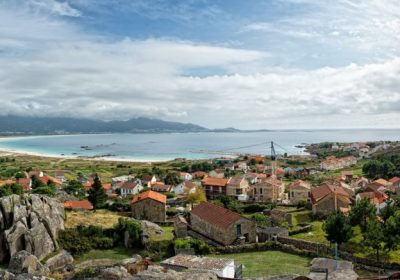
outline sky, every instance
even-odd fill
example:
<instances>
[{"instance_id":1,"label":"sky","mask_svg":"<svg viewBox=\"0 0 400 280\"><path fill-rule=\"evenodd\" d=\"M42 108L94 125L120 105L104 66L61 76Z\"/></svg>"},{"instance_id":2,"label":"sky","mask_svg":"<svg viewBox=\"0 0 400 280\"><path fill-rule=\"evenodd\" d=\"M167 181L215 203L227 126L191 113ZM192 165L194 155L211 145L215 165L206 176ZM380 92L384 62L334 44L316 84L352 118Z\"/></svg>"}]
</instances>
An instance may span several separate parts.
<instances>
[{"instance_id":1,"label":"sky","mask_svg":"<svg viewBox=\"0 0 400 280\"><path fill-rule=\"evenodd\" d=\"M0 85L1 115L11 115L86 118L108 120L123 120L141 116L181 122L190 122L210 128L236 127L242 129L400 128L400 6L397 0L122 0L0 0Z\"/></svg>"}]
</instances>

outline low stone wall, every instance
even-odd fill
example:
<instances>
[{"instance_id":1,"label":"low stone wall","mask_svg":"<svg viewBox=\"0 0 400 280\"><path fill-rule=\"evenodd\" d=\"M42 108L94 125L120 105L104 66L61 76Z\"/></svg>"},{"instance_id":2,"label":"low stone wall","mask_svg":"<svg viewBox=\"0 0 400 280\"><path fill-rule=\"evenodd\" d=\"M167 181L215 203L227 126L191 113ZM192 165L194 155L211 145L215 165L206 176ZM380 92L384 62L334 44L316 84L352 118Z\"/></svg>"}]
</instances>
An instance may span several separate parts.
<instances>
[{"instance_id":1,"label":"low stone wall","mask_svg":"<svg viewBox=\"0 0 400 280\"><path fill-rule=\"evenodd\" d=\"M312 224L309 224L305 225L297 229L290 231L289 232L290 237L292 235L294 235L296 234L308 232L312 230L313 226Z\"/></svg>"}]
</instances>

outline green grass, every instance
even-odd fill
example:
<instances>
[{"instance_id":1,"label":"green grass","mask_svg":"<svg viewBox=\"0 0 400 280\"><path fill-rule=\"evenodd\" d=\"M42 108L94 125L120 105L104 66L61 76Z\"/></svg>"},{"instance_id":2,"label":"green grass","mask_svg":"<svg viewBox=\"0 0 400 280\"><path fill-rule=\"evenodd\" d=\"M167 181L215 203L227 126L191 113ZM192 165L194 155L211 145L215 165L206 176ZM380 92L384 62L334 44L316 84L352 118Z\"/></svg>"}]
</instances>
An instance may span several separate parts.
<instances>
[{"instance_id":1,"label":"green grass","mask_svg":"<svg viewBox=\"0 0 400 280\"><path fill-rule=\"evenodd\" d=\"M236 264L244 264L244 277L261 277L286 274L293 274L308 275L309 271L310 259L305 257L299 256L278 251L265 251L261 252L231 254L209 255L213 257L234 259Z\"/></svg>"},{"instance_id":2,"label":"green grass","mask_svg":"<svg viewBox=\"0 0 400 280\"><path fill-rule=\"evenodd\" d=\"M130 258L133 254L134 253L132 249L128 249L120 247L104 250L92 250L75 259L75 262L82 262L88 260L102 259L121 260L128 258Z\"/></svg>"},{"instance_id":3,"label":"green grass","mask_svg":"<svg viewBox=\"0 0 400 280\"><path fill-rule=\"evenodd\" d=\"M164 235L160 236L156 235L150 237L150 240L153 241L157 241L172 240L174 238L173 227L163 226L161 227L164 232Z\"/></svg>"},{"instance_id":4,"label":"green grass","mask_svg":"<svg viewBox=\"0 0 400 280\"><path fill-rule=\"evenodd\" d=\"M322 228L322 226L323 222L319 221L314 221L313 223L312 221L313 229L309 232L296 234L290 237L294 238L304 240L312 242L327 244L329 244L325 237L325 233Z\"/></svg>"},{"instance_id":5,"label":"green grass","mask_svg":"<svg viewBox=\"0 0 400 280\"><path fill-rule=\"evenodd\" d=\"M310 223L312 222L311 217L311 211L309 210L305 210L303 211L295 212L291 213L292 217L292 224L295 226L299 224Z\"/></svg>"}]
</instances>

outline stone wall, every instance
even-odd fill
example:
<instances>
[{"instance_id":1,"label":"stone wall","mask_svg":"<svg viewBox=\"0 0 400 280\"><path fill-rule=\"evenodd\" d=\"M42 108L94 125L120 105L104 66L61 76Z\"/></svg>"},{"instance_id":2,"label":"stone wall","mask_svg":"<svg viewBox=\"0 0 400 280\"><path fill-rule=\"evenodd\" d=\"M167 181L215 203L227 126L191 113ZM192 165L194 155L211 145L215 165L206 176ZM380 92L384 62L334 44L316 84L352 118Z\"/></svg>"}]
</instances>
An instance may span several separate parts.
<instances>
[{"instance_id":1,"label":"stone wall","mask_svg":"<svg viewBox=\"0 0 400 280\"><path fill-rule=\"evenodd\" d=\"M145 199L132 204L132 214L133 218L140 220L147 220L153 222L164 222L166 219L166 208L165 204L162 203L152 199Z\"/></svg>"}]
</instances>

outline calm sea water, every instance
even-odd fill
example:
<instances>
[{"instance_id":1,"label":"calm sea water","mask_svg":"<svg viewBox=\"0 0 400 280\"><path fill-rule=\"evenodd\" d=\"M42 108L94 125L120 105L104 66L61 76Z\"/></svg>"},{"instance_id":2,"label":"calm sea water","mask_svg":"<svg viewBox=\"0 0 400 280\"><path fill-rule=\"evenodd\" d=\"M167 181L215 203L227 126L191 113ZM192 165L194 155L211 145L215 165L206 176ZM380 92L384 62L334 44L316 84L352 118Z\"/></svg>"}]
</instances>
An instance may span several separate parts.
<instances>
[{"instance_id":1,"label":"calm sea water","mask_svg":"<svg viewBox=\"0 0 400 280\"><path fill-rule=\"evenodd\" d=\"M48 136L9 138L0 139L0 148L24 152L28 152L54 156L91 156L110 155L114 158L145 161L160 160L168 160L176 158L199 159L216 157L221 155L208 151L218 151L236 153L247 153L270 154L270 141L274 141L278 145L274 146L279 154L286 152L293 154L302 153L302 149L294 146L305 143L309 144L327 141L343 142L374 141L382 140L389 141L400 141L400 128L391 130L301 130L242 133L181 133L159 134L119 134ZM88 149L80 148L87 145Z\"/></svg>"}]
</instances>

